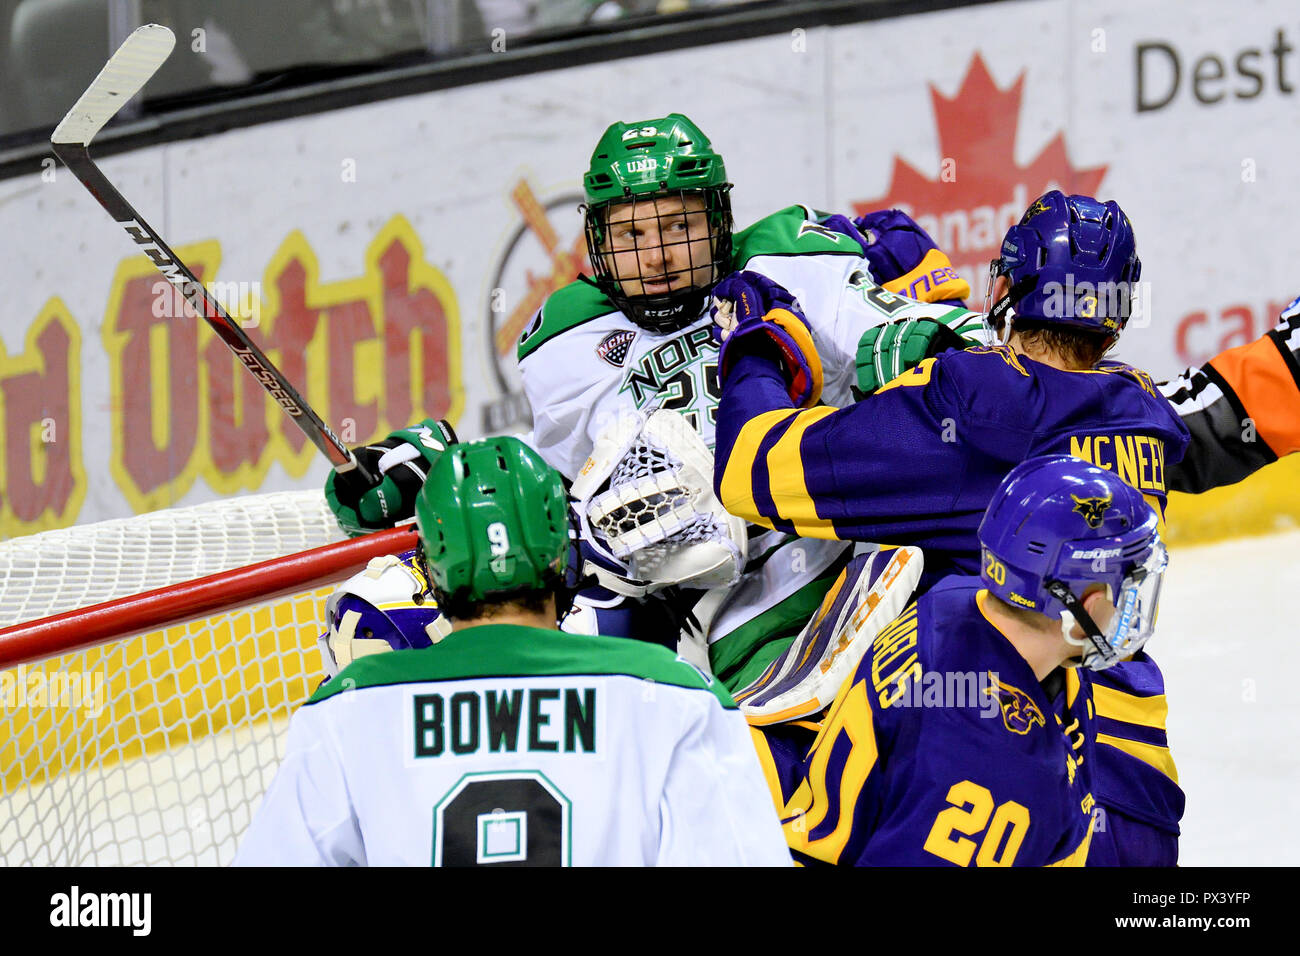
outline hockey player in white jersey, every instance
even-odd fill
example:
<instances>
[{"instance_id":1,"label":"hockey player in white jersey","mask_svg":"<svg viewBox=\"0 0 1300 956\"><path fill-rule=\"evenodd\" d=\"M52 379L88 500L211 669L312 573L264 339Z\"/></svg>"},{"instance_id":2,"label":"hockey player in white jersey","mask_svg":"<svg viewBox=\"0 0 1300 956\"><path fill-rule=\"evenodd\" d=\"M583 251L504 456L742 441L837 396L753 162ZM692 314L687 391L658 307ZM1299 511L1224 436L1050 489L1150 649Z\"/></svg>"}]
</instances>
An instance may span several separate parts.
<instances>
[{"instance_id":1,"label":"hockey player in white jersey","mask_svg":"<svg viewBox=\"0 0 1300 956\"><path fill-rule=\"evenodd\" d=\"M611 436L616 445L656 408L681 413L711 450L718 397L717 353L708 309L711 288L734 268L758 271L790 288L804 305L826 373L827 402L851 402L859 343L865 331L902 316L929 317L965 333L979 326L979 316L950 304L917 302L886 290L872 276L862 237L845 219L837 230L820 222L820 214L802 205L789 206L734 234L724 162L701 130L681 113L640 122L613 124L600 139L585 177L587 247L595 279L574 281L551 296L522 336L517 350L524 389L533 413L532 443L564 476L607 494L620 492L616 471L603 486L589 478ZM713 580L706 601L697 581L679 582L692 589L670 599L693 611L692 628L707 636L709 667L731 688L757 676L806 619L849 555L841 542L801 541L781 532L750 529L740 576L722 591ZM902 281L915 295L958 301L970 292L937 248ZM587 593L576 604L598 607L597 619L608 623L615 594ZM631 615L620 633L636 633ZM633 560L630 577L645 580ZM612 544L597 528L596 543ZM651 580L649 588L673 582ZM634 608L644 615L653 604Z\"/></svg>"},{"instance_id":2,"label":"hockey player in white jersey","mask_svg":"<svg viewBox=\"0 0 1300 956\"><path fill-rule=\"evenodd\" d=\"M710 336L709 292L732 268L758 271L794 290L804 304L826 372L827 401L850 401L862 334L893 318L926 316L965 334L981 327L979 315L955 306L970 292L942 253L927 242L927 253L888 276L888 289L877 284L868 252L888 248L888 237L874 244L841 215L820 222L818 212L797 204L781 210L734 234L723 158L687 116L671 116L610 127L600 139L585 177L587 248L596 278L575 280L550 297L521 337L518 348L521 375L535 424L527 440L570 482L580 479L592 494L632 494L631 489L611 487L629 471L608 455L609 447L655 444L652 426L639 441L655 409L681 414L711 450L718 397L717 346ZM780 532L742 528L740 577L719 588L715 570L699 581L610 581L622 590L585 592L565 625L651 639L668 640L680 618L709 640L708 665L730 687L742 686L758 674L801 627L849 556L840 542L801 541ZM346 476L330 475L326 495L345 529L376 528L408 516L416 476L435 455L440 423L428 422L369 449L386 481L381 489L355 489ZM688 588L663 600L636 603L648 591L677 582ZM637 579L636 562L621 560L605 567ZM672 542L685 547L699 527L696 520ZM937 304L916 302L888 290L899 289ZM606 557L619 543L603 538Z\"/></svg>"},{"instance_id":3,"label":"hockey player in white jersey","mask_svg":"<svg viewBox=\"0 0 1300 956\"><path fill-rule=\"evenodd\" d=\"M416 504L424 572L454 629L434 646L358 656L293 715L284 761L242 842L236 865L789 865L790 860L747 728L726 691L662 648L636 641L566 634L554 629L554 591L568 559L570 519L562 478L522 442L505 438L450 446L434 465Z\"/></svg>"}]
</instances>

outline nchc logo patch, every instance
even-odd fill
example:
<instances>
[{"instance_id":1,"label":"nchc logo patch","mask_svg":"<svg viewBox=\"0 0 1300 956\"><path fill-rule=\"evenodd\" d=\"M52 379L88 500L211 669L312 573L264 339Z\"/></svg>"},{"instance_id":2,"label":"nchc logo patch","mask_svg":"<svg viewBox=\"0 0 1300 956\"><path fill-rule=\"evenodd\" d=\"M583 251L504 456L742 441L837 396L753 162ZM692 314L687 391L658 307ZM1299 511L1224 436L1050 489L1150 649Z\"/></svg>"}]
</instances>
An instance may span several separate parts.
<instances>
[{"instance_id":1,"label":"nchc logo patch","mask_svg":"<svg viewBox=\"0 0 1300 956\"><path fill-rule=\"evenodd\" d=\"M631 330L621 330L610 333L601 340L596 349L598 356L615 367L621 368L625 364L631 344L635 338L637 333Z\"/></svg>"}]
</instances>

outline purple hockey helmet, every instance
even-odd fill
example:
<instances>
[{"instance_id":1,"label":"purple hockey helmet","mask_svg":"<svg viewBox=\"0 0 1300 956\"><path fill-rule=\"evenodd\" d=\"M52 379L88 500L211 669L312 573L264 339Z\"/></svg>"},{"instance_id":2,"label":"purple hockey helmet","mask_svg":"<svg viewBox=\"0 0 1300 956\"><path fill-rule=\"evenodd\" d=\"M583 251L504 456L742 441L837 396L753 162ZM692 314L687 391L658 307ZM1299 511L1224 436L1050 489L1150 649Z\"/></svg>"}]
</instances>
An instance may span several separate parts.
<instances>
[{"instance_id":1,"label":"purple hockey helmet","mask_svg":"<svg viewBox=\"0 0 1300 956\"><path fill-rule=\"evenodd\" d=\"M1132 311L1134 288L1142 273L1133 228L1118 204L1054 190L1034 201L1019 222L1008 231L1001 246L1001 256L991 262L986 308L990 322L997 327L1010 309L1023 319L1119 335ZM1004 275L1010 280L1010 291L989 308L995 278Z\"/></svg>"},{"instance_id":2,"label":"purple hockey helmet","mask_svg":"<svg viewBox=\"0 0 1300 956\"><path fill-rule=\"evenodd\" d=\"M1098 671L1136 652L1151 635L1167 556L1158 532L1158 517L1140 493L1113 473L1069 456L1046 456L1023 461L1006 476L990 504L977 533L981 546L981 577L990 592L1011 605L1062 619L1067 640L1084 647L1083 665ZM1085 589L1093 583L1105 584L1117 611L1103 632L1081 606ZM1075 622L1085 630L1082 642L1069 635Z\"/></svg>"},{"instance_id":3,"label":"purple hockey helmet","mask_svg":"<svg viewBox=\"0 0 1300 956\"><path fill-rule=\"evenodd\" d=\"M416 552L411 551L399 557L385 556L372 559L366 569L341 584L326 601L328 629L319 639L326 670L332 677L358 657L390 650L427 648L450 632L449 622L441 614L415 558Z\"/></svg>"}]
</instances>

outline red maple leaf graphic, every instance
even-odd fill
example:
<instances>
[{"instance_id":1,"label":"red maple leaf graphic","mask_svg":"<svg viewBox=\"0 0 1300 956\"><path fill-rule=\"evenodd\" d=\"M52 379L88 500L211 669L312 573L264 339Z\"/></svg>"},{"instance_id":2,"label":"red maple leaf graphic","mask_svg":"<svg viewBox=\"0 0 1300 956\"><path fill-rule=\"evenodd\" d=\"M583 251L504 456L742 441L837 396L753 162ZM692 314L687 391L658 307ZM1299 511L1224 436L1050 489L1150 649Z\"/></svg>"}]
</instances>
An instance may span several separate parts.
<instances>
[{"instance_id":1,"label":"red maple leaf graphic","mask_svg":"<svg viewBox=\"0 0 1300 956\"><path fill-rule=\"evenodd\" d=\"M956 95L945 98L933 84L930 88L943 167L933 179L896 156L889 190L879 198L851 203L859 216L881 208L901 208L925 227L971 285L976 298L982 294L988 261L995 256L1006 229L1017 222L1032 200L1050 189L1059 188L1068 193L1095 195L1108 167L1074 168L1067 157L1064 136L1060 131L1026 167L1015 164L1014 151L1025 72L1005 91L997 88L981 56L977 52Z\"/></svg>"}]
</instances>

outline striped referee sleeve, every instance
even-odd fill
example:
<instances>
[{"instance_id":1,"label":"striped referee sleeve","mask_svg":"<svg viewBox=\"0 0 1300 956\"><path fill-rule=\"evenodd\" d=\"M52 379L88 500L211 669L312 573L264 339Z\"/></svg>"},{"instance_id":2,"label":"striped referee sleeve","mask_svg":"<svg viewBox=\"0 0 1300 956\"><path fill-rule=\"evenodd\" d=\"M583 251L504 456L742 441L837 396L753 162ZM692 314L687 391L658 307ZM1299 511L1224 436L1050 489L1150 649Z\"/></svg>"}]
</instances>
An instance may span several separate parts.
<instances>
[{"instance_id":1,"label":"striped referee sleeve","mask_svg":"<svg viewBox=\"0 0 1300 956\"><path fill-rule=\"evenodd\" d=\"M1160 388L1190 430L1191 440L1182 462L1168 469L1169 490L1198 493L1240 481L1260 468L1300 448L1300 297L1285 308L1276 327L1254 342L1224 351L1199 368L1188 369Z\"/></svg>"}]
</instances>

